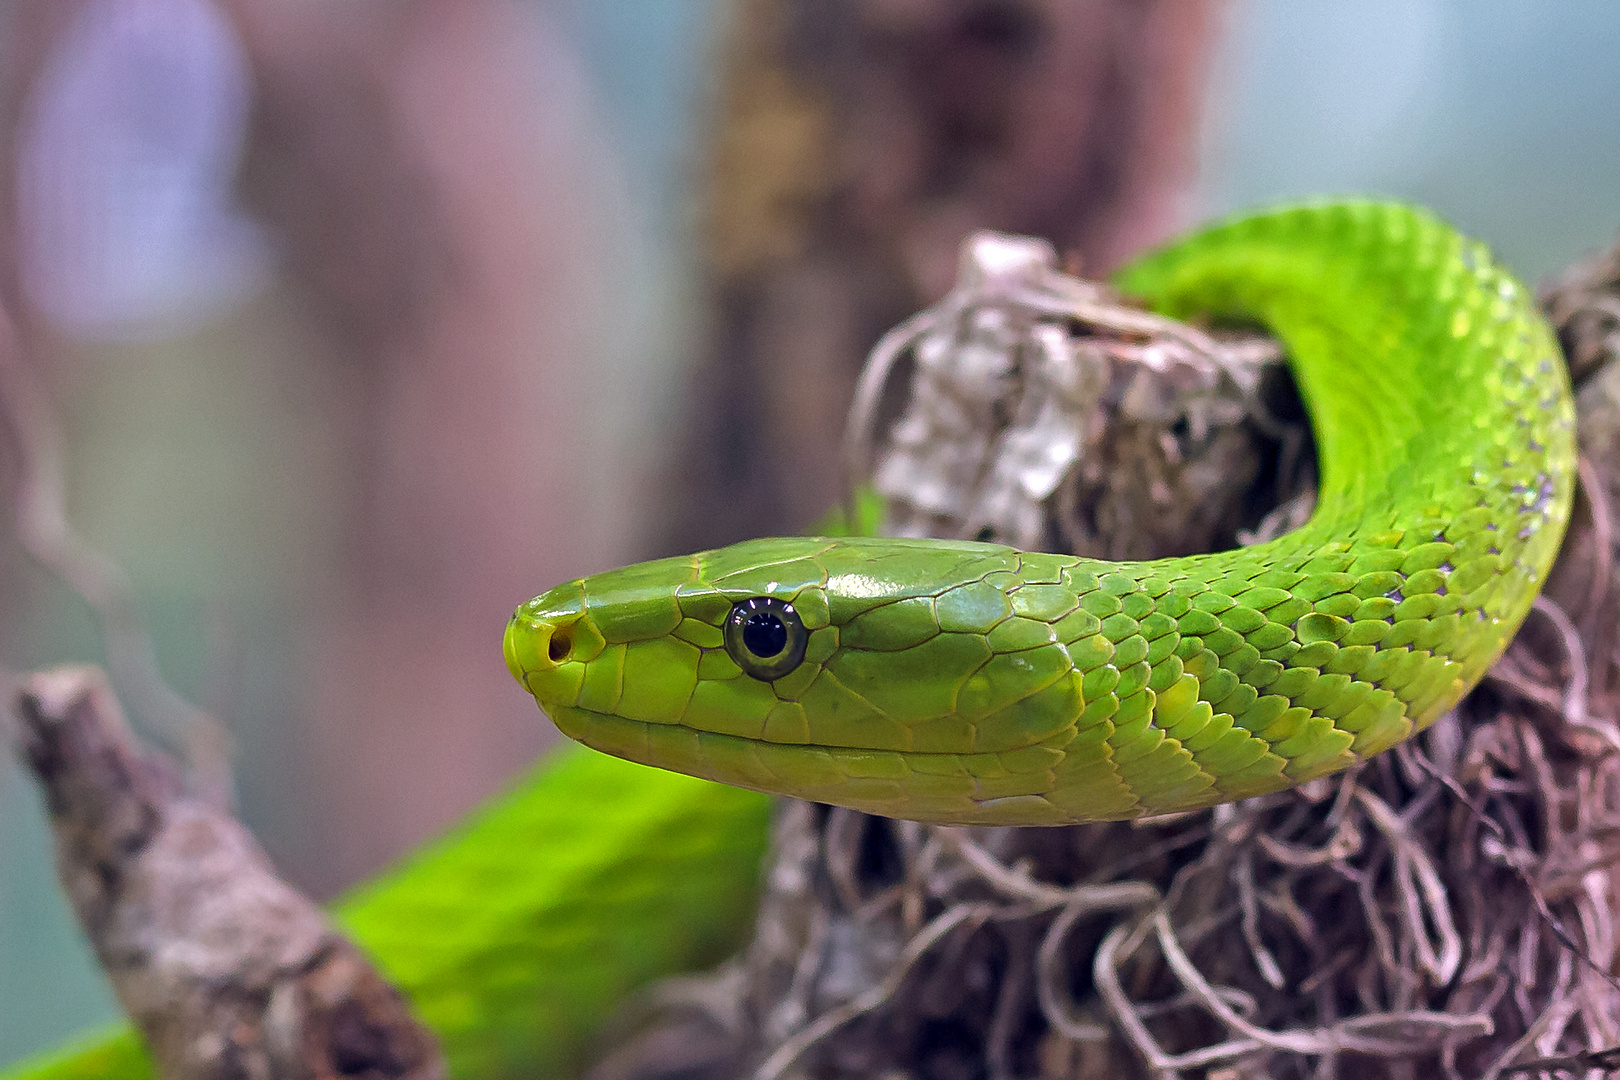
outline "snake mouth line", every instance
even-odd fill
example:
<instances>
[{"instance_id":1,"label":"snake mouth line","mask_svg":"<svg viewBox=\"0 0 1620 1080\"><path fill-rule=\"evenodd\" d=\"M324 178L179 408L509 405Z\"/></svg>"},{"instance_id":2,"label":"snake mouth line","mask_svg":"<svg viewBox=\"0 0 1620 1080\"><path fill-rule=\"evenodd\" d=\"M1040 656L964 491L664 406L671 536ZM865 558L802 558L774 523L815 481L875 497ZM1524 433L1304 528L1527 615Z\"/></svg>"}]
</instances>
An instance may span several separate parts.
<instances>
[{"instance_id":1,"label":"snake mouth line","mask_svg":"<svg viewBox=\"0 0 1620 1080\"><path fill-rule=\"evenodd\" d=\"M655 733L670 732L710 740L721 740L742 745L797 751L819 751L834 755L892 755L904 758L925 758L941 760L949 758L988 757L1028 749L1027 745L994 750L938 751L847 746L828 744L775 741L706 730L683 724L642 721L576 706L541 704L544 710L563 734L598 749L624 757L629 755L597 745L592 728L565 722L563 717L589 717L589 723L600 725L604 731L620 727L641 731L650 739Z\"/></svg>"},{"instance_id":2,"label":"snake mouth line","mask_svg":"<svg viewBox=\"0 0 1620 1080\"><path fill-rule=\"evenodd\" d=\"M547 711L563 733L593 749L627 760L767 793L838 805L893 817L955 825L1121 820L1141 816L1148 804L1121 781L1098 778L1098 786L1079 805L1058 807L1051 799L1061 786L1058 773L1069 751L1036 744L1010 750L965 752L892 750L775 742L699 730L682 725L653 723L563 705ZM1217 801L1213 787L1199 805Z\"/></svg>"}]
</instances>

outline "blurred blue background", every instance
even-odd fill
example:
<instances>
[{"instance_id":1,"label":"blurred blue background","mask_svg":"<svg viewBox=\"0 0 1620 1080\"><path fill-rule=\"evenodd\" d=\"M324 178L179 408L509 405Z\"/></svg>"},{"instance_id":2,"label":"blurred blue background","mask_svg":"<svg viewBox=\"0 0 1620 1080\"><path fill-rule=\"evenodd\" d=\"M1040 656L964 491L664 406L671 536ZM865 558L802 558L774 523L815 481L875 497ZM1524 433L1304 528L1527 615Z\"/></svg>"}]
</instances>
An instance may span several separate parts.
<instances>
[{"instance_id":1,"label":"blurred blue background","mask_svg":"<svg viewBox=\"0 0 1620 1080\"><path fill-rule=\"evenodd\" d=\"M314 889L333 890L366 858L325 858L322 807L300 797L300 734L278 719L297 711L301 602L289 583L345 538L325 534L321 496L261 462L343 451L344 427L308 400L254 375L253 357L297 358L307 352L304 330L264 329L287 286L276 251L228 199L230 159L244 119L232 96L247 92L226 24L169 1L152 9L199 21L168 67L172 87L135 62L122 70L151 101L215 102L158 138L97 159L94 144L119 132L65 131L98 97L132 92L94 49L57 60L60 99L39 109L37 162L70 169L109 159L116 166L52 203L19 195L47 244L63 244L63 214L98 207L94 221L116 274L76 278L72 264L34 270L32 299L57 326L53 346L74 357L78 375L57 380L73 451L74 514L90 536L124 563L154 630L165 671L182 691L207 704L231 701L243 811L278 859ZM1197 216L1289 196L1361 191L1419 200L1491 243L1508 264L1533 281L1614 238L1620 224L1620 8L1611 3L1408 0L1323 4L1255 0L1231 5L1210 79L1193 205ZM531 5L532 62L548 70L532 91L549 127L542 151L567 158L569 190L589 193L588 244L602 256L591 286L608 297L571 331L595 365L573 399L595 422L627 434L592 467L603 531L583 533L558 568L576 574L633 548L639 481L659 444L655 409L679 382L698 302L691 265L692 195L713 88L719 0L552 0ZM49 876L49 843L35 789L7 762L0 774L0 1065L115 1016L115 1008ZM79 603L12 553L4 663L17 669L98 655L93 622ZM466 772L497 779L541 744L515 735ZM246 353L237 381L200 379L197 372L234 349ZM219 635L251 643L252 664L217 663ZM177 488L167 504L128 482L144 468ZM118 428L120 413L138 414L173 445ZM377 842L402 844L420 823L406 821ZM267 531L283 537L268 564L259 548ZM525 706L517 723L538 727Z\"/></svg>"},{"instance_id":2,"label":"blurred blue background","mask_svg":"<svg viewBox=\"0 0 1620 1080\"><path fill-rule=\"evenodd\" d=\"M1466 231L1487 240L1506 263L1531 282L1612 239L1620 224L1620 75L1611 59L1620 43L1620 10L1597 1L1547 5L1521 0L1461 4L1432 0L1371 0L1367 3L1298 5L1277 1L1235 4L1213 76L1199 184L1202 207L1212 212L1277 198L1327 192L1367 192L1404 197L1431 206Z\"/></svg>"}]
</instances>

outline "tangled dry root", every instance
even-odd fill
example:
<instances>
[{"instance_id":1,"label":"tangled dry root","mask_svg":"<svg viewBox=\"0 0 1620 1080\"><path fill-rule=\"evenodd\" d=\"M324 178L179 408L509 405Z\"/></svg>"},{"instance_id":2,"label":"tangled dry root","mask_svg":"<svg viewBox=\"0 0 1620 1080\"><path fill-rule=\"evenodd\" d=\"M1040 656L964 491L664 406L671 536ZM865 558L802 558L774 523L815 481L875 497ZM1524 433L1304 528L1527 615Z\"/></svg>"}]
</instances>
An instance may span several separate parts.
<instances>
[{"instance_id":1,"label":"tangled dry root","mask_svg":"<svg viewBox=\"0 0 1620 1080\"><path fill-rule=\"evenodd\" d=\"M1495 1077L1571 1075L1620 1067L1614 863L1620 851L1620 590L1615 584L1620 495L1620 249L1571 269L1542 296L1569 356L1580 408L1581 492L1575 519L1548 588L1513 646L1476 692L1417 738L1357 769L1292 791L1168 820L1048 829L941 829L796 803L781 808L756 938L748 952L712 978L667 983L640 1003L656 1021L599 1064L592 1077L851 1077L1024 1078ZM946 301L902 325L874 350L848 437L852 478L876 482L896 532L983 537L1115 558L1180 554L1273 536L1308 516L1315 484L1308 431L1269 340L1212 334L1144 314L1099 287L1058 274L1051 252L1036 242L981 234L965 250L963 279ZM878 438L888 386L910 369L909 404Z\"/></svg>"}]
</instances>

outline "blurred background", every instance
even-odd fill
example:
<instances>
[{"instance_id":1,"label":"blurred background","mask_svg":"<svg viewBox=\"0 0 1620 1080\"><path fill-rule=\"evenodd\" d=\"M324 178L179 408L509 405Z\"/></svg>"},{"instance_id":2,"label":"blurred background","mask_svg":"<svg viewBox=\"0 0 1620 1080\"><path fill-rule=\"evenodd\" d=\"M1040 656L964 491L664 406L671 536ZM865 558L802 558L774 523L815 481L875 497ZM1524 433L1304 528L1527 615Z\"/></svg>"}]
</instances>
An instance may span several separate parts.
<instances>
[{"instance_id":1,"label":"blurred background","mask_svg":"<svg viewBox=\"0 0 1620 1080\"><path fill-rule=\"evenodd\" d=\"M43 392L63 429L69 519L126 574L166 678L230 730L237 805L292 881L328 898L511 781L551 740L549 726L504 672L498 639L512 606L555 582L631 560L803 527L838 497L837 440L855 371L876 335L949 287L959 239L978 226L1046 234L1093 274L1203 215L1282 197L1354 190L1429 203L1534 281L1615 237L1620 216L1620 9L1602 0L1297 4L1282 0L379 0L292 4L231 0L3 0L0 4L0 300L12 325L0 358ZM48 837L34 788L0 761L0 1066L116 1013L50 875ZM0 536L0 662L13 670L103 656L91 609L23 554L9 509ZM21 448L7 431L0 454L6 505L20 477ZM144 733L172 730L174 718L135 712Z\"/></svg>"}]
</instances>

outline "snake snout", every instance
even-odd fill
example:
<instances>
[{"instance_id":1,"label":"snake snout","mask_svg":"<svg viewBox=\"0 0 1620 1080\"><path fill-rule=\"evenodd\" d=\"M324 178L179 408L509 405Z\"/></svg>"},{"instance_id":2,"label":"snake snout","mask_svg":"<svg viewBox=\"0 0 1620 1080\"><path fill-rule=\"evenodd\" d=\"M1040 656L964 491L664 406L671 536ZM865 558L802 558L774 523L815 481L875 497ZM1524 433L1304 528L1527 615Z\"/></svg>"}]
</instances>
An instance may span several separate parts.
<instances>
[{"instance_id":1,"label":"snake snout","mask_svg":"<svg viewBox=\"0 0 1620 1080\"><path fill-rule=\"evenodd\" d=\"M519 682L524 682L529 674L548 670L567 654L566 634L559 639L558 628L549 622L526 619L519 615L509 621L503 644L508 668Z\"/></svg>"},{"instance_id":2,"label":"snake snout","mask_svg":"<svg viewBox=\"0 0 1620 1080\"><path fill-rule=\"evenodd\" d=\"M582 609L574 582L534 599L518 608L509 622L504 635L503 648L508 668L521 685L539 697L541 689L557 678L558 669L576 657L577 624L581 621Z\"/></svg>"}]
</instances>

